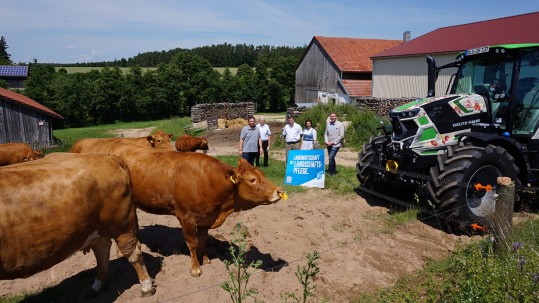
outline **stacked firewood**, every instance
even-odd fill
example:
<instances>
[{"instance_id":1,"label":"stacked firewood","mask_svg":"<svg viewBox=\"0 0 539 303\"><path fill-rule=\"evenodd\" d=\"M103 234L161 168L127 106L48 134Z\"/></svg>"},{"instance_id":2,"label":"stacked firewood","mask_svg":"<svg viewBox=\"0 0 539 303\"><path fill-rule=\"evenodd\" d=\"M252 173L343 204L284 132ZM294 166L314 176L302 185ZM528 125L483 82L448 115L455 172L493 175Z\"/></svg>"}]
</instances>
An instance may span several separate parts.
<instances>
[{"instance_id":1,"label":"stacked firewood","mask_svg":"<svg viewBox=\"0 0 539 303\"><path fill-rule=\"evenodd\" d=\"M255 111L255 107L254 103L250 102L242 102L238 103L223 103L201 104L196 105L191 108L191 114L192 122L194 123L206 120L210 117L214 119L216 117L219 119L223 119L230 120L234 119L239 118L247 119L247 116L254 115Z\"/></svg>"}]
</instances>

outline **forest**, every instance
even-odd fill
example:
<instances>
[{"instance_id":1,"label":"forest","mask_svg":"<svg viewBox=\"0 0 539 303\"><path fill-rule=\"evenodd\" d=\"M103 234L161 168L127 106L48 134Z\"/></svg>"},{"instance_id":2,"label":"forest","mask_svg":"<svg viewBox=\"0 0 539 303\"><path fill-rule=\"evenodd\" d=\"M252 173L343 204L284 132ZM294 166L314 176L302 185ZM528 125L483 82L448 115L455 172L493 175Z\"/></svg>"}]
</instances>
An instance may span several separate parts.
<instances>
[{"instance_id":1,"label":"forest","mask_svg":"<svg viewBox=\"0 0 539 303\"><path fill-rule=\"evenodd\" d=\"M29 64L29 76L24 89L20 93L42 104L63 116L65 120L54 127L80 127L112 123L116 121L141 121L190 115L191 106L203 103L238 102L254 102L258 112L281 112L294 103L295 70L305 48L235 45L224 44L196 48L191 50L183 49L139 54L133 58L117 60L112 62L99 62L80 64L73 64L68 66L101 66L105 68L85 73L68 74L64 69L54 70L59 64L33 62ZM0 64L12 64L7 43L2 35L0 39ZM238 67L237 72L234 76L227 67ZM223 73L217 72L213 67L226 67ZM155 67L155 70L143 71L141 67ZM129 71L125 74L119 67L128 67ZM0 80L0 86L7 86Z\"/></svg>"}]
</instances>

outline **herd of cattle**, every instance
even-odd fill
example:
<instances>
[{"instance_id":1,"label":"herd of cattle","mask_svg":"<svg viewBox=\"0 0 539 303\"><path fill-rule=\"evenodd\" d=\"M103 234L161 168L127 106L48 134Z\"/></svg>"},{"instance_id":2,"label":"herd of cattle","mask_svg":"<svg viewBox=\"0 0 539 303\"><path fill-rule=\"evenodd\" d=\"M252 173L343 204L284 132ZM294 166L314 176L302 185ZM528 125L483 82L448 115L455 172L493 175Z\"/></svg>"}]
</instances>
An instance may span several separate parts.
<instances>
[{"instance_id":1,"label":"herd of cattle","mask_svg":"<svg viewBox=\"0 0 539 303\"><path fill-rule=\"evenodd\" d=\"M159 131L152 135L140 138L90 138L78 140L67 153L51 153L44 157L42 151L33 151L27 144L21 143L0 144L0 168L0 261L0 280L27 277L57 264L79 250L86 252L93 250L97 265L97 276L91 288L96 293L102 290L107 280L111 242L113 238L121 252L133 266L140 281L142 296L150 296L156 291L145 266L138 237L138 224L136 208L152 214L177 216L191 256L191 276L201 276L199 256L204 264L211 263L205 248L209 229L220 227L231 213L274 203L287 198L283 190L274 184L257 168L240 158L236 168L205 154L193 151L209 149L206 138L182 136L177 139L175 145L178 151L174 150L170 141L172 135Z\"/></svg>"}]
</instances>

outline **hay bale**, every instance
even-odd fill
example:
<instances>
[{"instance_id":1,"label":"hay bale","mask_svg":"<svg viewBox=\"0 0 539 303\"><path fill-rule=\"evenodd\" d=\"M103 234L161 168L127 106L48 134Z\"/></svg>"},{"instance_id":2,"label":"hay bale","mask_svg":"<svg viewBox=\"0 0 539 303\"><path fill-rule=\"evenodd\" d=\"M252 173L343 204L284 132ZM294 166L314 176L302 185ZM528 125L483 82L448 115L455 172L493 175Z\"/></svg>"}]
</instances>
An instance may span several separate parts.
<instances>
[{"instance_id":1,"label":"hay bale","mask_svg":"<svg viewBox=\"0 0 539 303\"><path fill-rule=\"evenodd\" d=\"M228 120L224 119L218 119L218 125L220 129L227 128L240 128L248 124L247 120L246 120L242 118L235 118L237 119L232 119Z\"/></svg>"}]
</instances>

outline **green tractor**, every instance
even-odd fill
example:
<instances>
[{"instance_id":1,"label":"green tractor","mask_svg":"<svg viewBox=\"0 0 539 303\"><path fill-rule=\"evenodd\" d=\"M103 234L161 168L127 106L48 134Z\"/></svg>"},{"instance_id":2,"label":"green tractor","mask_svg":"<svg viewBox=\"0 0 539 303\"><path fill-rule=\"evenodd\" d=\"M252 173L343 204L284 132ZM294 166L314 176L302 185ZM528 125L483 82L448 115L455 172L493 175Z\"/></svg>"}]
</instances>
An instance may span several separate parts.
<instances>
[{"instance_id":1,"label":"green tractor","mask_svg":"<svg viewBox=\"0 0 539 303\"><path fill-rule=\"evenodd\" d=\"M362 187L375 192L384 192L414 191L421 200L430 203L436 212L450 221L459 222L462 228L469 228L472 224L489 225L486 217L494 213L493 196L498 176L510 177L515 183L519 197L532 201L537 200L539 167L539 44L511 44L490 46L469 50L459 54L455 62L439 67L431 57L427 55L428 73L428 92L426 98L419 99L389 111L391 127L383 126L384 134L370 139L359 153L356 168L357 177ZM457 72L452 76L445 96L435 97L434 87L439 71L446 68L458 68Z\"/></svg>"}]
</instances>

